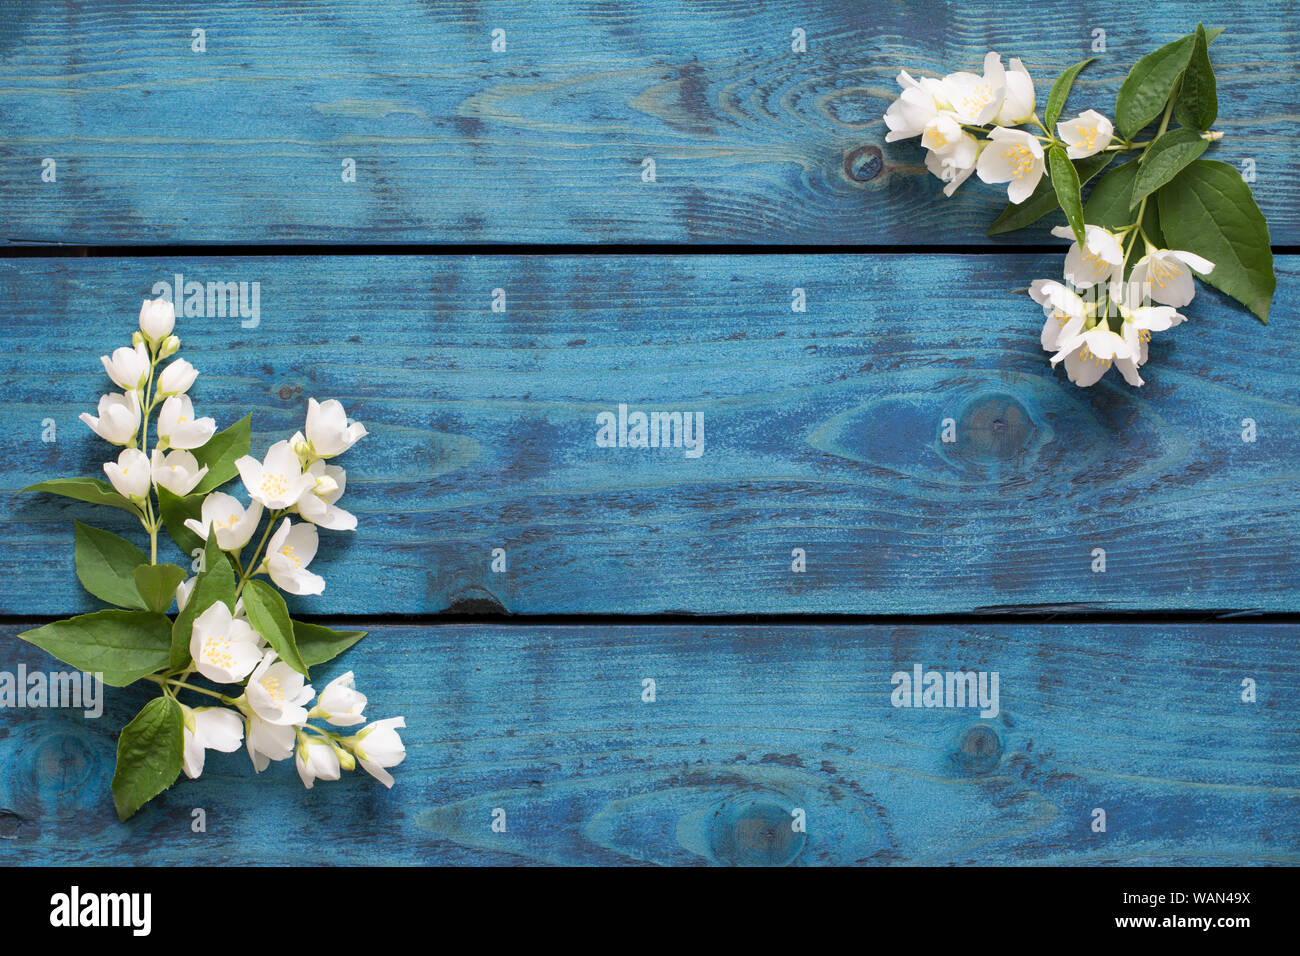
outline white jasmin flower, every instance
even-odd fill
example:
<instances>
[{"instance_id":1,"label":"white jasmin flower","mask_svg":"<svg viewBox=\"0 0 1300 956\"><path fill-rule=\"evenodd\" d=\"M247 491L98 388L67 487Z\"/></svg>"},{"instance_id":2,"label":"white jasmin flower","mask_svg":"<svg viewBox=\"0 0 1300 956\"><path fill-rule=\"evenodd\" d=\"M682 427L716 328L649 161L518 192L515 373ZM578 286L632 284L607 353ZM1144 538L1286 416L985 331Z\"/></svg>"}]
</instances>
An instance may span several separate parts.
<instances>
[{"instance_id":1,"label":"white jasmin flower","mask_svg":"<svg viewBox=\"0 0 1300 956\"><path fill-rule=\"evenodd\" d=\"M325 458L333 457L346 451L357 441L369 433L361 423L348 423L342 404L332 398L318 404L314 398L310 398L305 426L306 438L318 456Z\"/></svg>"},{"instance_id":2,"label":"white jasmin flower","mask_svg":"<svg viewBox=\"0 0 1300 956\"><path fill-rule=\"evenodd\" d=\"M1110 145L1113 135L1113 127L1109 119L1094 110L1087 110L1074 119L1056 124L1058 136L1067 144L1067 156L1071 159L1078 159L1087 157L1104 150Z\"/></svg>"},{"instance_id":3,"label":"white jasmin flower","mask_svg":"<svg viewBox=\"0 0 1300 956\"><path fill-rule=\"evenodd\" d=\"M243 742L244 732L244 721L240 714L230 709L218 707L200 707L191 709L187 707L185 715L183 765L186 775L192 779L199 777L204 767L206 749L212 749L227 753L237 751Z\"/></svg>"},{"instance_id":4,"label":"white jasmin flower","mask_svg":"<svg viewBox=\"0 0 1300 956\"><path fill-rule=\"evenodd\" d=\"M1086 321L1095 311L1076 293L1063 284L1053 280L1039 279L1030 284L1029 293L1032 299L1044 308L1046 319L1040 338L1042 349L1054 353L1061 338L1071 338L1081 331Z\"/></svg>"},{"instance_id":5,"label":"white jasmin flower","mask_svg":"<svg viewBox=\"0 0 1300 956\"><path fill-rule=\"evenodd\" d=\"M205 677L217 683L235 683L250 675L263 659L260 635L245 621L235 619L227 605L221 601L216 601L193 621L190 651L196 668Z\"/></svg>"},{"instance_id":6,"label":"white jasmin flower","mask_svg":"<svg viewBox=\"0 0 1300 956\"><path fill-rule=\"evenodd\" d=\"M996 127L990 132L987 144L980 154L976 166L976 172L981 180L990 184L1009 183L1008 198L1014 204L1022 203L1033 193L1044 173L1045 165L1043 149L1036 137L1024 131Z\"/></svg>"},{"instance_id":7,"label":"white jasmin flower","mask_svg":"<svg viewBox=\"0 0 1300 956\"><path fill-rule=\"evenodd\" d=\"M1064 270L1064 277L1078 288L1086 289L1100 283L1113 281L1122 269L1123 251L1119 238L1100 226L1085 225L1085 248L1081 249L1077 241L1072 243L1067 253ZM1069 225L1054 227L1051 234L1060 238L1071 238L1075 235Z\"/></svg>"},{"instance_id":8,"label":"white jasmin flower","mask_svg":"<svg viewBox=\"0 0 1300 956\"><path fill-rule=\"evenodd\" d=\"M921 133L921 145L928 150L943 154L949 153L963 146L962 140L963 132L961 124L957 122L953 114L949 112L940 112L926 124Z\"/></svg>"},{"instance_id":9,"label":"white jasmin flower","mask_svg":"<svg viewBox=\"0 0 1300 956\"><path fill-rule=\"evenodd\" d=\"M137 503L143 501L148 495L151 479L151 469L149 460L141 450L133 448L127 448L120 453L117 461L104 463L103 468L115 490L124 497Z\"/></svg>"},{"instance_id":10,"label":"white jasmin flower","mask_svg":"<svg viewBox=\"0 0 1300 956\"><path fill-rule=\"evenodd\" d=\"M364 722L363 711L367 703L366 696L355 690L354 673L349 671L329 683L319 696L317 704L308 715L313 718L323 719L336 726L350 726Z\"/></svg>"},{"instance_id":11,"label":"white jasmin flower","mask_svg":"<svg viewBox=\"0 0 1300 956\"><path fill-rule=\"evenodd\" d=\"M297 733L298 744L295 762L300 778L307 789L311 789L316 779L331 781L340 780L341 772L339 757L333 746L326 740L312 737L302 732Z\"/></svg>"},{"instance_id":12,"label":"white jasmin flower","mask_svg":"<svg viewBox=\"0 0 1300 956\"><path fill-rule=\"evenodd\" d=\"M1119 304L1119 308L1123 321L1122 333L1138 367L1144 365L1148 358L1148 348L1153 332L1163 332L1184 322L1187 318L1171 306L1142 306L1132 307L1114 298ZM1130 384L1141 384L1141 380Z\"/></svg>"},{"instance_id":13,"label":"white jasmin flower","mask_svg":"<svg viewBox=\"0 0 1300 956\"><path fill-rule=\"evenodd\" d=\"M78 418L86 424L100 437L115 445L128 445L134 443L141 421L141 409L139 401L134 391L125 394L111 393L101 396L98 405L98 418L83 412Z\"/></svg>"},{"instance_id":14,"label":"white jasmin flower","mask_svg":"<svg viewBox=\"0 0 1300 956\"><path fill-rule=\"evenodd\" d=\"M939 114L927 124L922 134L922 144L928 151L925 162L928 170L946 184L944 190L945 195L950 196L973 173L979 152L980 145L974 136L964 131L950 112Z\"/></svg>"},{"instance_id":15,"label":"white jasmin flower","mask_svg":"<svg viewBox=\"0 0 1300 956\"><path fill-rule=\"evenodd\" d=\"M313 478L315 484L299 499L296 507L300 516L316 525L333 530L355 530L357 523L355 516L343 509L337 507L335 503L342 495L346 485L346 473L342 467L329 465L318 459L308 467L306 474Z\"/></svg>"},{"instance_id":16,"label":"white jasmin flower","mask_svg":"<svg viewBox=\"0 0 1300 956\"><path fill-rule=\"evenodd\" d=\"M318 549L318 532L312 523L291 524L290 519L285 518L270 540L267 551L266 565L272 581L280 588L289 593L300 595L322 594L325 586L324 578L306 569Z\"/></svg>"},{"instance_id":17,"label":"white jasmin flower","mask_svg":"<svg viewBox=\"0 0 1300 956\"><path fill-rule=\"evenodd\" d=\"M999 126L1014 126L1026 123L1034 116L1036 101L1035 89L1031 77L1019 58L1011 58L1009 62L1010 70L1005 73L1005 97L1003 103L994 120Z\"/></svg>"},{"instance_id":18,"label":"white jasmin flower","mask_svg":"<svg viewBox=\"0 0 1300 956\"><path fill-rule=\"evenodd\" d=\"M946 90L941 81L924 77L918 82L905 71L901 71L896 79L904 91L888 108L884 118L888 131L884 141L891 142L921 135L927 123L934 119L940 109L948 107Z\"/></svg>"},{"instance_id":19,"label":"white jasmin flower","mask_svg":"<svg viewBox=\"0 0 1300 956\"><path fill-rule=\"evenodd\" d=\"M385 769L401 764L405 757L405 749L396 729L405 727L404 717L394 717L370 723L354 736L344 738L341 742L355 756L365 770L387 787L392 788L395 779Z\"/></svg>"},{"instance_id":20,"label":"white jasmin flower","mask_svg":"<svg viewBox=\"0 0 1300 956\"><path fill-rule=\"evenodd\" d=\"M101 356L101 360L106 372L112 381L126 392L138 391L147 380L151 369L150 357L143 343L138 343L133 348L121 347L113 351L111 356Z\"/></svg>"},{"instance_id":21,"label":"white jasmin flower","mask_svg":"<svg viewBox=\"0 0 1300 956\"><path fill-rule=\"evenodd\" d=\"M296 729L292 724L283 725L269 722L253 713L246 713L246 745L255 770L259 773L266 769L270 761L279 761L289 758L293 754Z\"/></svg>"},{"instance_id":22,"label":"white jasmin flower","mask_svg":"<svg viewBox=\"0 0 1300 956\"><path fill-rule=\"evenodd\" d=\"M1006 88L1006 75L999 55L995 52L989 52L984 59L984 72L982 76L966 72L956 72L945 77L943 81L953 111L962 124L981 126L992 121L1003 105Z\"/></svg>"},{"instance_id":23,"label":"white jasmin flower","mask_svg":"<svg viewBox=\"0 0 1300 956\"><path fill-rule=\"evenodd\" d=\"M157 343L171 334L175 324L175 311L172 303L161 298L143 301L139 319L140 330L151 343Z\"/></svg>"},{"instance_id":24,"label":"white jasmin flower","mask_svg":"<svg viewBox=\"0 0 1300 956\"><path fill-rule=\"evenodd\" d=\"M245 509L234 496L219 492L211 492L204 499L201 506L200 519L186 519L185 526L205 541L211 530L215 530L218 546L225 551L235 551L246 545L255 531L262 514L262 504L253 500Z\"/></svg>"},{"instance_id":25,"label":"white jasmin flower","mask_svg":"<svg viewBox=\"0 0 1300 956\"><path fill-rule=\"evenodd\" d=\"M958 187L967 180L975 170L975 161L984 145L979 143L969 134L962 134L975 148L974 154L970 154L964 151L945 154L932 151L927 153L925 163L928 170L945 184L943 191L946 196L952 196ZM962 160L969 155L971 162L963 164Z\"/></svg>"},{"instance_id":26,"label":"white jasmin flower","mask_svg":"<svg viewBox=\"0 0 1300 956\"><path fill-rule=\"evenodd\" d=\"M1129 384L1140 385L1142 381L1137 372L1136 355L1124 338L1110 330L1103 321L1093 328L1061 340L1057 351L1050 361L1054 367L1064 359L1069 380L1080 387L1087 387L1096 383L1114 363Z\"/></svg>"},{"instance_id":27,"label":"white jasmin flower","mask_svg":"<svg viewBox=\"0 0 1300 956\"><path fill-rule=\"evenodd\" d=\"M981 146L973 135L964 131L949 112L940 114L927 125L922 135L922 145L931 152L927 157L927 167L942 179L949 182L958 173L964 173L962 180L973 170ZM942 169L954 171L952 175L945 176L935 170L931 160L937 160Z\"/></svg>"},{"instance_id":28,"label":"white jasmin flower","mask_svg":"<svg viewBox=\"0 0 1300 956\"><path fill-rule=\"evenodd\" d=\"M177 586L175 593L177 605L178 613L183 611L192 593L197 580L197 574L187 580L180 582Z\"/></svg>"},{"instance_id":29,"label":"white jasmin flower","mask_svg":"<svg viewBox=\"0 0 1300 956\"><path fill-rule=\"evenodd\" d=\"M213 418L203 418L195 419L192 401L187 395L173 395L164 401L158 416L157 425L161 448L193 449L202 447L210 440L217 428Z\"/></svg>"},{"instance_id":30,"label":"white jasmin flower","mask_svg":"<svg viewBox=\"0 0 1300 956\"><path fill-rule=\"evenodd\" d=\"M314 478L303 474L299 460L288 441L279 441L271 446L264 461L260 463L251 456L240 457L235 463L250 498L270 510L280 510L293 507L298 501L314 484Z\"/></svg>"},{"instance_id":31,"label":"white jasmin flower","mask_svg":"<svg viewBox=\"0 0 1300 956\"><path fill-rule=\"evenodd\" d=\"M1181 250L1158 249L1148 253L1137 262L1130 275L1130 281L1141 285L1144 291L1153 301L1177 308L1183 307L1190 303L1196 292L1191 270L1203 275L1211 273L1215 264L1193 253Z\"/></svg>"},{"instance_id":32,"label":"white jasmin flower","mask_svg":"<svg viewBox=\"0 0 1300 956\"><path fill-rule=\"evenodd\" d=\"M271 724L286 726L300 726L307 721L307 711L304 706L314 697L313 688L305 683L303 675L292 669L287 663L278 660L275 650L267 650L261 660L253 670L247 684L246 699L254 715Z\"/></svg>"},{"instance_id":33,"label":"white jasmin flower","mask_svg":"<svg viewBox=\"0 0 1300 956\"><path fill-rule=\"evenodd\" d=\"M175 495L183 497L191 493L208 472L207 465L200 467L194 455L185 450L174 450L164 454L155 447L152 462L152 476L155 484L164 487Z\"/></svg>"},{"instance_id":34,"label":"white jasmin flower","mask_svg":"<svg viewBox=\"0 0 1300 956\"><path fill-rule=\"evenodd\" d=\"M159 376L157 387L157 394L164 397L187 392L196 380L198 372L191 363L183 359L179 359L167 365Z\"/></svg>"}]
</instances>

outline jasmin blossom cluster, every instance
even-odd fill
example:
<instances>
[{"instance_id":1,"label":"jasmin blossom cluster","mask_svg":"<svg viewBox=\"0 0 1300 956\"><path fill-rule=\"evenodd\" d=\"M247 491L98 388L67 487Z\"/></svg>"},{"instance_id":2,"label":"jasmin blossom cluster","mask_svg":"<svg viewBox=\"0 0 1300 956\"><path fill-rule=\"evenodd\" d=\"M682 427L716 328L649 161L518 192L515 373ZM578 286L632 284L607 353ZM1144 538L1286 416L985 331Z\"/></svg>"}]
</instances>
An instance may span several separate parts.
<instances>
[{"instance_id":1,"label":"jasmin blossom cluster","mask_svg":"<svg viewBox=\"0 0 1300 956\"><path fill-rule=\"evenodd\" d=\"M982 74L955 71L942 78L914 78L904 70L896 77L902 92L884 113L888 142L918 137L926 152L926 168L945 183L943 193L949 197L973 174L988 184L1006 184L1008 200L1014 207L1033 197L1048 170L1047 150L1056 146L1071 162L1106 152L1135 150L1150 145L1119 137L1109 119L1092 108L1056 125L1055 136L1037 115L1034 84L1023 62L1013 57L1006 69L996 51L986 54ZM1073 239L1065 260L1063 280L1041 279L1032 282L1028 293L1045 311L1041 342L1054 367L1063 362L1070 382L1084 387L1096 384L1113 364L1130 386L1143 385L1138 369L1147 361L1151 335L1171 329L1187 319L1180 311L1196 294L1192 274L1209 275L1216 265L1193 251L1164 249L1150 239L1143 225L1147 201L1143 199L1130 225L1116 231L1081 222L1084 242L1071 224L1052 229L1053 236ZM1158 135L1165 133L1173 101ZM1201 137L1212 141L1222 134L1204 133ZM1038 133L1018 127L1034 125ZM1072 185L1077 200L1079 184Z\"/></svg>"},{"instance_id":2,"label":"jasmin blossom cluster","mask_svg":"<svg viewBox=\"0 0 1300 956\"><path fill-rule=\"evenodd\" d=\"M394 781L388 770L403 761L402 716L366 722L367 697L356 688L352 671L329 682L319 695L252 624L245 607L246 586L261 575L289 595L320 595L326 582L309 568L318 550L318 529L353 531L357 518L338 504L346 488L346 470L333 462L368 433L362 424L349 421L340 402L310 399L303 430L271 446L262 460L245 455L232 462L248 500L217 490L208 491L184 526L202 541L212 539L229 560L238 581L232 605L217 599L194 616L188 641L189 663L183 668L149 675L180 708L184 725L183 770L190 779L202 774L207 749L230 753L245 745L256 771L292 757L307 789L317 780L336 780L359 766L390 788ZM196 455L217 433L213 418L197 416L189 391L199 372L182 358L161 366L180 349L172 303L161 299L144 302L132 343L101 359L108 376L120 390L101 397L97 414L80 416L98 436L123 449L102 467L112 488L134 508L151 539L151 563L157 565L157 536L163 523L161 489L180 499L192 495L210 471ZM179 618L194 597L201 572L174 586ZM175 699L184 690L219 700L222 706L190 706ZM235 696L189 683L194 672L216 685L237 685ZM150 419L156 409L156 432L150 449Z\"/></svg>"},{"instance_id":3,"label":"jasmin blossom cluster","mask_svg":"<svg viewBox=\"0 0 1300 956\"><path fill-rule=\"evenodd\" d=\"M985 55L983 73L954 72L941 79L915 79L904 70L896 78L903 92L885 113L886 142L918 137L927 151L926 168L945 183L944 194L950 196L974 173L987 184L1007 184L1008 199L1018 205L1030 197L1046 172L1045 144L1054 140L1035 112L1036 96L1033 81L1020 58L1009 59L1010 70L1005 69L998 53L990 52ZM1092 109L1057 125L1057 134L1071 160L1085 158L1110 149L1115 129L1108 118ZM1033 123L1047 136L1016 128Z\"/></svg>"},{"instance_id":4,"label":"jasmin blossom cluster","mask_svg":"<svg viewBox=\"0 0 1300 956\"><path fill-rule=\"evenodd\" d=\"M1042 306L1046 317L1040 340L1043 349L1051 354L1051 366L1064 362L1069 381L1083 388L1097 383L1113 364L1130 386L1145 384L1137 369L1146 363L1152 334L1169 330L1187 320L1178 310L1190 303L1196 291L1192 273L1210 274L1215 264L1189 251L1151 248L1133 267L1127 282L1123 278L1124 251L1121 237L1099 226L1086 225L1084 247L1073 241L1065 259L1064 282L1048 279L1036 279L1029 287L1030 298ZM1064 239L1073 236L1070 226L1053 228L1053 234Z\"/></svg>"}]
</instances>

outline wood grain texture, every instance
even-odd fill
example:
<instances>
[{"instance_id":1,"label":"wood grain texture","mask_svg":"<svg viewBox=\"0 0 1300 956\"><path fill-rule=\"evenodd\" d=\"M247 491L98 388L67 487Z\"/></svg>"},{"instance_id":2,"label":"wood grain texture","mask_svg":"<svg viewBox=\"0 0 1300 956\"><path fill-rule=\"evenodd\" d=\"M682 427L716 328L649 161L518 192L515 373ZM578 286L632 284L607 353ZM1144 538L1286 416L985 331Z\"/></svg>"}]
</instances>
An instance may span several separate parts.
<instances>
[{"instance_id":1,"label":"wood grain texture","mask_svg":"<svg viewBox=\"0 0 1300 956\"><path fill-rule=\"evenodd\" d=\"M637 5L578 2L301 2L277 4L86 1L75 3L7 3L0 7L0 242L82 244L252 242L714 242L911 244L978 242L1005 200L975 181L945 201L915 142L884 145L883 111L896 94L899 69L931 75L978 67L987 49L1024 59L1035 78L1040 108L1055 75L1091 52L1094 29L1106 31L1107 51L1080 77L1070 106L1112 112L1117 86L1135 59L1204 21L1229 28L1213 47L1224 139L1210 153L1235 165L1254 158L1259 172L1255 190L1278 244L1300 237L1300 168L1295 152L1300 31L1291 0L1217 0L1190 8L1177 0L1124 4L1087 0L899 2L677 0ZM1046 225L998 241L1046 241ZM41 182L41 160L58 160L57 183ZM807 53L790 51L794 28L807 31ZM657 161L657 183L640 181L645 157ZM194 28L206 29L206 53L190 52ZM357 182L341 181L342 159L356 160ZM490 31L506 30L506 51L492 53Z\"/></svg>"},{"instance_id":2,"label":"wood grain texture","mask_svg":"<svg viewBox=\"0 0 1300 956\"><path fill-rule=\"evenodd\" d=\"M308 397L337 397L373 434L340 460L351 470L345 503L361 520L356 534L326 533L314 567L330 582L323 596L294 601L300 612L325 614L430 613L452 608L531 613L924 613L1053 606L1105 609L1300 609L1297 488L1300 483L1300 386L1292 358L1300 347L1300 261L1282 257L1274 321L1267 327L1208 289L1186 309L1192 320L1156 341L1143 389L1132 390L1115 377L1081 391L1051 370L1038 344L1041 310L1013 289L1060 272L1060 256L818 256L40 259L0 262L0 382L4 382L0 511L7 546L0 550L0 614L63 614L95 606L76 581L71 559L73 517L131 534L126 515L14 491L48 477L97 474L109 448L77 420L109 385L96 357L127 341L141 296L179 271L194 281L260 281L260 326L246 330L232 317L182 318L183 354L202 371L193 398L223 425L252 412L255 454L301 427ZM633 409L699 411L706 421L705 452L597 448L596 414L625 402ZM490 550L507 548L507 574L490 572ZM807 313L791 313L791 288L807 289ZM792 549L806 549L807 572L791 573ZM1107 573L1092 572L1093 548L1107 550ZM494 288L506 290L506 313L489 310ZM1242 441L1245 418L1256 421L1257 442ZM954 420L957 441L941 441L944 419ZM57 426L57 441L41 441L47 418Z\"/></svg>"},{"instance_id":3,"label":"wood grain texture","mask_svg":"<svg viewBox=\"0 0 1300 956\"><path fill-rule=\"evenodd\" d=\"M277 764L255 780L246 754L210 754L203 779L181 782L125 825L118 825L108 794L115 732L144 700L143 691L111 689L104 717L93 721L67 710L12 710L0 723L0 864L569 863L590 864L1294 864L1300 861L1300 746L1294 711L1300 688L1292 626L1248 624L928 627L380 627L345 657L313 673L316 686L350 667L375 716L405 715L407 757L390 792L363 775L304 791L291 765ZM998 671L1001 713L987 721L968 709L894 709L890 675L913 666ZM0 664L49 669L52 660L0 628ZM1244 677L1257 681L1258 701L1240 702ZM207 811L207 833L192 833L194 807ZM806 812L807 834L789 828L795 807ZM1091 832L1094 808L1106 810L1107 832ZM505 809L506 833L489 829L494 808ZM644 678L656 681L656 701L642 702Z\"/></svg>"}]
</instances>

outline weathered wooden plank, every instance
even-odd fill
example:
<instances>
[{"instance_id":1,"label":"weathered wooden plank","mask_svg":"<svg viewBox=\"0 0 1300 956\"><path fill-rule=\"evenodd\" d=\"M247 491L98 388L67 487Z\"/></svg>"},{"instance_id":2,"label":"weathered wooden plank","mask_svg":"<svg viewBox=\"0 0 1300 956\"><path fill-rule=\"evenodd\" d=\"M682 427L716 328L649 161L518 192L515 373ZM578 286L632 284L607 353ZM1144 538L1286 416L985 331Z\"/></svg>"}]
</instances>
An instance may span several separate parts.
<instances>
[{"instance_id":1,"label":"weathered wooden plank","mask_svg":"<svg viewBox=\"0 0 1300 956\"><path fill-rule=\"evenodd\" d=\"M317 566L329 583L324 595L297 602L304 613L420 613L467 605L519 612L808 612L925 613L1048 604L1117 609L1297 609L1300 384L1292 358L1300 348L1300 261L1283 257L1274 321L1267 327L1212 291L1197 296L1189 323L1158 339L1140 391L1112 378L1084 391L1050 370L1037 341L1042 312L1014 288L1061 268L1057 256L827 256L194 258L190 259L34 259L0 262L0 381L4 384L0 510L7 546L0 550L0 614L59 614L92 607L71 567L72 517L132 532L125 514L14 491L48 477L97 474L109 448L77 420L109 385L96 358L127 340L138 301L160 280L260 282L260 322L254 329L229 316L181 319L184 353L202 372L193 394L200 410L225 424L252 411L255 454L301 427L308 397L338 397L373 433L348 454L347 506L361 517L356 535L327 534ZM633 410L676 410L704 415L704 453L691 459L684 448L598 448L597 415L625 403ZM791 288L806 289L807 313L791 312ZM490 551L506 548L507 572L490 571ZM794 548L806 551L806 572L792 572ZM504 289L506 312L492 312L493 289ZM1243 419L1256 422L1256 442L1243 441ZM1106 550L1106 573L1094 572L1095 548ZM954 421L956 442L943 442L944 420Z\"/></svg>"},{"instance_id":2,"label":"weathered wooden plank","mask_svg":"<svg viewBox=\"0 0 1300 956\"><path fill-rule=\"evenodd\" d=\"M1295 716L1300 687L1292 626L1224 622L1216 625L1144 625L916 627L531 627L485 626L379 627L345 658L314 674L317 685L349 667L370 696L373 716L405 715L408 757L391 792L364 777L304 790L290 766L277 765L255 780L245 754L210 754L203 779L182 782L125 825L117 823L108 795L115 732L142 702L142 693L110 690L102 719L66 710L11 710L0 721L0 861L6 864L617 863L973 864L986 863L1268 864L1300 862L1300 737ZM998 672L998 715L985 719L971 709L894 708L892 673L924 669ZM0 659L7 670L55 666L6 627L0 630ZM195 807L206 810L207 833L190 830ZM1256 681L1258 700L1241 701L1243 678ZM807 834L790 829L796 808L806 811ZM505 810L505 833L490 829L496 808ZM1106 832L1091 829L1097 807L1106 811ZM655 701L642 700L645 679L655 681Z\"/></svg>"},{"instance_id":3,"label":"weathered wooden plank","mask_svg":"<svg viewBox=\"0 0 1300 956\"><path fill-rule=\"evenodd\" d=\"M1001 205L994 190L972 183L945 201L914 143L884 145L882 113L895 94L898 69L933 74L977 67L987 49L1023 58L1036 78L1040 105L1059 70L1091 53L1096 31L1105 31L1106 50L1079 80L1075 102L1111 113L1119 82L1135 58L1206 21L1230 30L1214 46L1224 137L1212 153L1230 163L1255 162L1257 195L1279 244L1300 237L1300 167L1285 128L1296 122L1298 26L1291 0L1216 0L1191 10L1177 0L1124 4L1074 0L908 3L777 0L753 5L714 0L628 5L555 0L546 3L308 2L266 5L88 0L74 4L4 4L0 14L0 203L4 241L14 243L333 242L621 242L976 243ZM57 162L57 182L42 182L42 160ZM655 159L657 183L641 181L645 158ZM792 52L794 29L806 31L807 53ZM343 160L356 161L356 183L343 182ZM192 52L194 29L205 29L205 53ZM494 29L505 30L505 51L491 51ZM1044 241L1045 229L1000 241Z\"/></svg>"}]
</instances>

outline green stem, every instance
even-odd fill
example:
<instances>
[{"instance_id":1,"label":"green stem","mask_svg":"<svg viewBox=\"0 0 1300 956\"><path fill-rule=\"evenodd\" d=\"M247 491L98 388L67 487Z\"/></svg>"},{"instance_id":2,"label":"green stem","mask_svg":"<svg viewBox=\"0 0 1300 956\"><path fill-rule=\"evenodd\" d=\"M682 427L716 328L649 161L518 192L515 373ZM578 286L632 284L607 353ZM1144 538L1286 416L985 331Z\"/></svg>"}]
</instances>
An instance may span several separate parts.
<instances>
[{"instance_id":1,"label":"green stem","mask_svg":"<svg viewBox=\"0 0 1300 956\"><path fill-rule=\"evenodd\" d=\"M241 572L235 593L236 600L238 599L244 586L255 574L262 551L274 528L276 523L283 515L283 511L270 512L267 526L252 556Z\"/></svg>"},{"instance_id":2,"label":"green stem","mask_svg":"<svg viewBox=\"0 0 1300 956\"><path fill-rule=\"evenodd\" d=\"M1035 137L1050 144L1055 145L1057 140L1035 112L1032 116L1033 122L1041 129L1046 136L1041 136Z\"/></svg>"},{"instance_id":3,"label":"green stem","mask_svg":"<svg viewBox=\"0 0 1300 956\"><path fill-rule=\"evenodd\" d=\"M1138 208L1135 221L1136 228L1129 236L1124 251L1123 263L1127 264L1130 253L1138 235L1142 235L1144 239L1149 245L1150 241L1145 235L1141 227L1150 193L1141 200ZM1165 134L1168 128L1179 89L1175 89L1168 102L1158 130L1154 140L1142 145L1144 149Z\"/></svg>"},{"instance_id":4,"label":"green stem","mask_svg":"<svg viewBox=\"0 0 1300 956\"><path fill-rule=\"evenodd\" d=\"M151 342L148 346L150 357L150 370L143 394L142 413L141 452L149 459L148 439L149 419L153 406L153 390L155 374L161 353L155 351ZM152 486L147 490L145 498L145 510L147 517L146 527L150 536L151 554L150 565L157 565L157 544L158 522L154 515L152 501L154 491Z\"/></svg>"},{"instance_id":5,"label":"green stem","mask_svg":"<svg viewBox=\"0 0 1300 956\"><path fill-rule=\"evenodd\" d=\"M167 678L152 673L148 678L159 684L168 695L175 697L174 692L169 688L183 688L201 694L218 699L227 704L233 704L234 700L228 696L172 678Z\"/></svg>"}]
</instances>

